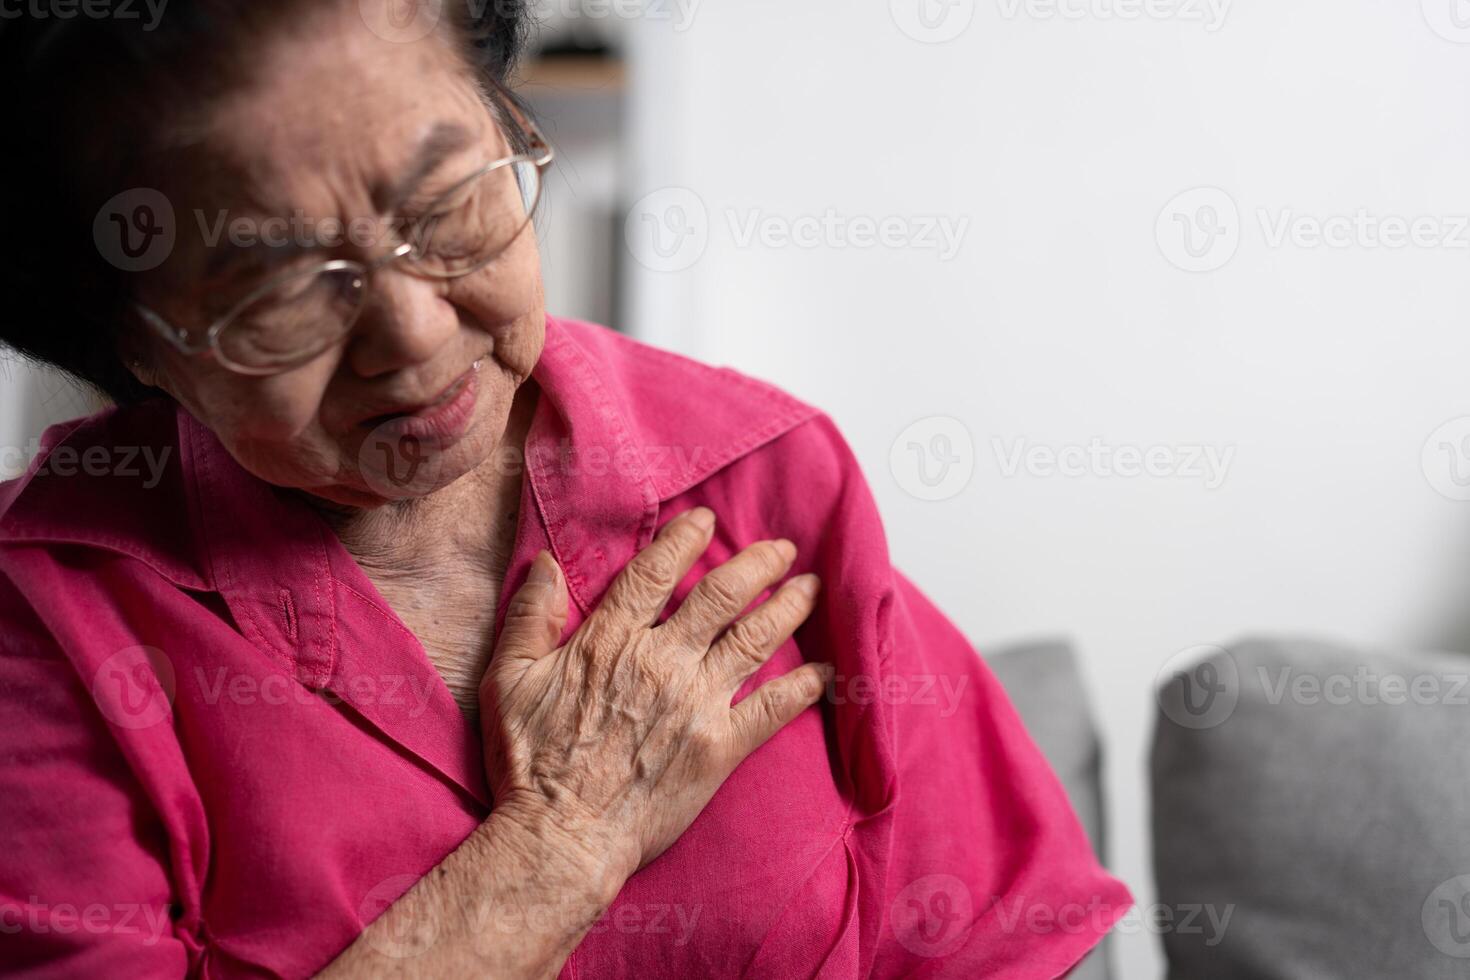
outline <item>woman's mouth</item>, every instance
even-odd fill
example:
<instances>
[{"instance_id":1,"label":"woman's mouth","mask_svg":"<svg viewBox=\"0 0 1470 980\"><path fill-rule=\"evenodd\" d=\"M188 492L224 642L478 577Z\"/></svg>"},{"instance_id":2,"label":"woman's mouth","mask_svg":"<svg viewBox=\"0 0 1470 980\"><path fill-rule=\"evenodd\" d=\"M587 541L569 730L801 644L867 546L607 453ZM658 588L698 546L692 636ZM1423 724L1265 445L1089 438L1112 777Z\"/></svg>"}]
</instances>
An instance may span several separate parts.
<instances>
[{"instance_id":1,"label":"woman's mouth","mask_svg":"<svg viewBox=\"0 0 1470 980\"><path fill-rule=\"evenodd\" d=\"M359 423L371 431L373 437L379 439L414 439L443 446L453 443L464 434L473 416L477 398L478 377L481 361L477 360L472 366L429 402L378 415Z\"/></svg>"}]
</instances>

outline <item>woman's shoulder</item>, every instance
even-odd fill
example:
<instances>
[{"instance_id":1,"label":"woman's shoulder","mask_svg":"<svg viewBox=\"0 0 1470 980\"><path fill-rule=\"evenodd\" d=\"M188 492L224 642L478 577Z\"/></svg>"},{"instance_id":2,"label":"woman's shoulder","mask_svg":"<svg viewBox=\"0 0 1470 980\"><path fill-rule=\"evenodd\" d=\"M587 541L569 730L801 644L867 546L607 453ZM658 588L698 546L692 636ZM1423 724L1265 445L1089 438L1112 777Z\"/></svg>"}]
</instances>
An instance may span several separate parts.
<instances>
[{"instance_id":1,"label":"woman's shoulder","mask_svg":"<svg viewBox=\"0 0 1470 980\"><path fill-rule=\"evenodd\" d=\"M99 503L105 503L120 486L137 477L147 482L147 490L156 487L162 476L161 468L177 453L176 406L170 401L159 398L124 407L111 406L92 414L53 424L24 446L17 446L17 460L25 463L23 474L0 483L0 528L11 522L13 512L24 509L22 502L41 496L65 495L68 505L76 502L75 494L99 493Z\"/></svg>"},{"instance_id":2,"label":"woman's shoulder","mask_svg":"<svg viewBox=\"0 0 1470 980\"><path fill-rule=\"evenodd\" d=\"M563 362L570 356L582 359L594 370L599 383L628 424L629 433L648 457L660 457L654 473L662 497L679 492L737 461L754 457L786 470L837 472L846 468L851 455L830 419L819 409L768 382L728 367L711 365L652 345L594 323L549 318L548 345L559 348L551 355Z\"/></svg>"},{"instance_id":3,"label":"woman's shoulder","mask_svg":"<svg viewBox=\"0 0 1470 980\"><path fill-rule=\"evenodd\" d=\"M630 399L630 407L644 417L663 415L680 418L693 414L706 420L730 410L742 410L749 416L753 405L762 405L765 411L753 414L807 418L819 414L818 410L770 383L727 367L713 365L654 345L596 323L558 318L548 318L553 334L573 342L594 359L600 374Z\"/></svg>"},{"instance_id":4,"label":"woman's shoulder","mask_svg":"<svg viewBox=\"0 0 1470 980\"><path fill-rule=\"evenodd\" d=\"M180 456L176 406L168 400L157 399L53 425L28 448L29 463L23 475L0 485L0 568L15 569L8 553L20 549L59 549L79 545L133 556L177 576L179 567L192 564L176 553L188 526ZM185 576L191 583L199 578L197 572Z\"/></svg>"}]
</instances>

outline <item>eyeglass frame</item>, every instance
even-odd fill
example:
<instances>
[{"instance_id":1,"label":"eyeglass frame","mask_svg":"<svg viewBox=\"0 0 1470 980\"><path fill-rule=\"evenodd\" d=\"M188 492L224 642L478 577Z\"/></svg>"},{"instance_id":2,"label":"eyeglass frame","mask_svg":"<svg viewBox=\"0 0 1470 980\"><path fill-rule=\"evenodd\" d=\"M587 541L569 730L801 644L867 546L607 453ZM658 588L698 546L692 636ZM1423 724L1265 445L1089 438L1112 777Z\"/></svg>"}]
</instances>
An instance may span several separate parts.
<instances>
[{"instance_id":1,"label":"eyeglass frame","mask_svg":"<svg viewBox=\"0 0 1470 980\"><path fill-rule=\"evenodd\" d=\"M233 361L220 349L219 338L244 310L282 283L293 279L345 271L357 273L365 297L376 272L415 252L414 235L410 233L410 240L401 242L385 254L366 262L348 259L329 260L305 269L281 273L259 284L208 326L199 341L191 340L187 330L175 326L142 303L133 302L134 310L152 330L180 353L189 357L210 357L227 370L240 375L263 377L285 372L312 360L350 332L366 303L360 303L350 319L346 320L340 333L324 344L293 359L266 367L254 367ZM523 163L534 165L538 176L536 197L528 204L526 221L503 245L468 268L445 274L436 274L410 264L407 268L421 278L442 281L459 279L479 271L506 251L533 222L535 210L540 201L544 171L554 160L555 152L538 127L522 113L511 97L505 97L503 106L525 135L527 152L516 153L494 160L454 183L435 200L441 199L497 170Z\"/></svg>"}]
</instances>

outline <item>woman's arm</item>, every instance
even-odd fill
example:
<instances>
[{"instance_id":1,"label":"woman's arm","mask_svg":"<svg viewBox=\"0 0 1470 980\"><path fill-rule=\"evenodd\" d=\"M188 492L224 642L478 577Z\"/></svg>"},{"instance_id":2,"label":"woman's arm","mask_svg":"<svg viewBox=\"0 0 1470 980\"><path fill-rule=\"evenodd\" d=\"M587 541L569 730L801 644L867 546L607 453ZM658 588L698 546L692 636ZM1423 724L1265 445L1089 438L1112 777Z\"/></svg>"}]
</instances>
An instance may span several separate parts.
<instances>
[{"instance_id":1,"label":"woman's arm","mask_svg":"<svg viewBox=\"0 0 1470 980\"><path fill-rule=\"evenodd\" d=\"M665 624L657 621L674 590L709 544L715 515L698 507L672 520L615 580L603 602L563 646L559 642L569 612L566 582L548 553L538 556L526 583L514 596L481 690L481 714L495 811L470 837L367 929L321 976L386 977L552 977L632 874L676 841L743 758L820 697L830 671L811 663L769 682L732 708L731 697L811 613L818 588L814 575L793 577L751 613L735 617L790 570L796 550L789 542L758 542L705 576Z\"/></svg>"},{"instance_id":2,"label":"woman's arm","mask_svg":"<svg viewBox=\"0 0 1470 980\"><path fill-rule=\"evenodd\" d=\"M1001 978L1060 976L1073 966L1132 904L1126 888L1101 869L1060 783L1030 738L1000 685L965 635L892 564L880 515L858 463L833 423L821 416L772 444L746 481L753 486L775 485L774 473L804 489L782 502L784 524L801 549L803 564L830 583L809 622L797 636L806 658L835 665L831 721L857 815L848 838L859 884L855 891L860 927L845 934L859 975L876 978L922 975Z\"/></svg>"},{"instance_id":3,"label":"woman's arm","mask_svg":"<svg viewBox=\"0 0 1470 980\"><path fill-rule=\"evenodd\" d=\"M326 978L552 977L620 890L623 880L547 819L497 809L469 838L368 927L349 948L318 976Z\"/></svg>"}]
</instances>

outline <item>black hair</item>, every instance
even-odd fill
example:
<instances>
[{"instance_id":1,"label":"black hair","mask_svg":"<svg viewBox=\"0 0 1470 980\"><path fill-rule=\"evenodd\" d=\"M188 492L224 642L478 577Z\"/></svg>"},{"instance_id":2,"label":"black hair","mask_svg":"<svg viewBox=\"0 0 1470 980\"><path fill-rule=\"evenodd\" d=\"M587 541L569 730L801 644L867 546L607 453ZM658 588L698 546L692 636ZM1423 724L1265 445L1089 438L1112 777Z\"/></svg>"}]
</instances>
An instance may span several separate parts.
<instances>
[{"instance_id":1,"label":"black hair","mask_svg":"<svg viewBox=\"0 0 1470 980\"><path fill-rule=\"evenodd\" d=\"M120 6L108 16L88 16L84 9L64 18L42 9L0 20L0 130L6 141L0 161L0 342L29 359L55 367L122 404L161 394L137 381L118 355L119 332L128 328L131 287L126 273L102 254L92 228L100 207L119 190L142 183L168 165L167 152L152 136L160 118L186 105L200 106L248 76L251 51L301 18L323 10L323 0L171 0L156 19L123 17ZM514 100L504 85L528 39L530 0L425 0L444 4L445 24L488 96Z\"/></svg>"}]
</instances>

